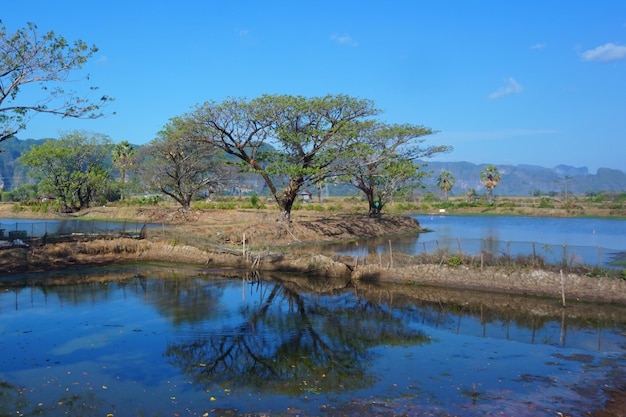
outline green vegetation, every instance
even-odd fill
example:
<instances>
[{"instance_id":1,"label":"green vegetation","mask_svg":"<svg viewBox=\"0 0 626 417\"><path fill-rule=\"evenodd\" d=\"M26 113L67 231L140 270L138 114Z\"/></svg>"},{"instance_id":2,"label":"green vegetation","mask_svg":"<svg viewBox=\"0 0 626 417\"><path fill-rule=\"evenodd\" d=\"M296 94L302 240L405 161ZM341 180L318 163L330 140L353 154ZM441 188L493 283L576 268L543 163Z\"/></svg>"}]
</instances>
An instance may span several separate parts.
<instances>
[{"instance_id":1,"label":"green vegetation","mask_svg":"<svg viewBox=\"0 0 626 417\"><path fill-rule=\"evenodd\" d=\"M45 193L50 193L50 197L42 199L46 201L53 199L58 211L65 212L71 212L78 211L89 206L94 201L106 202L106 193L109 186L109 172L104 165L104 158L110 154L111 143L107 136L94 134L90 135L82 132L71 132L56 140L48 140L41 145L32 148L20 157L20 162L32 169L31 173L39 180L38 191Z\"/></svg>"},{"instance_id":2,"label":"green vegetation","mask_svg":"<svg viewBox=\"0 0 626 417\"><path fill-rule=\"evenodd\" d=\"M488 201L490 205L493 204L493 191L495 187L497 187L500 182L502 175L499 171L497 167L493 165L489 165L482 171L480 176L482 184L484 185L487 190Z\"/></svg>"},{"instance_id":3,"label":"green vegetation","mask_svg":"<svg viewBox=\"0 0 626 417\"><path fill-rule=\"evenodd\" d=\"M44 113L73 118L97 118L102 116L101 107L112 99L104 94L97 102L92 102L88 97L97 87L90 87L82 97L63 89L59 83L76 81L69 79L70 74L80 69L99 50L94 46L89 47L85 42L78 40L70 44L67 40L51 31L46 33L38 33L37 26L31 23L12 34L7 33L4 24L0 20L0 69L0 119L0 142L11 137L24 128L33 113ZM41 90L29 96L30 103L20 100L22 91L32 91L37 85Z\"/></svg>"}]
</instances>

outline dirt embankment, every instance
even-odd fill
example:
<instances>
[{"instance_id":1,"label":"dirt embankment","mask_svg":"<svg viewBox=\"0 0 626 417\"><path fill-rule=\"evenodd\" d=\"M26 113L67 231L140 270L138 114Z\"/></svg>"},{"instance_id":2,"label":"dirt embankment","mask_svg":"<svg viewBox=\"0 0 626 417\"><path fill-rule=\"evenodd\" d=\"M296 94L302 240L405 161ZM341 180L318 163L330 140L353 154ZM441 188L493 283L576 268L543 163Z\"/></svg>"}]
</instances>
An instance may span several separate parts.
<instances>
[{"instance_id":1,"label":"dirt embankment","mask_svg":"<svg viewBox=\"0 0 626 417\"><path fill-rule=\"evenodd\" d=\"M242 268L246 270L289 271L311 275L348 276L356 280L380 282L406 282L436 286L550 296L560 298L564 292L568 298L626 304L626 280L603 277L590 277L569 273L561 274L535 268L519 268L514 266L484 267L450 266L409 261L392 263L372 260L367 263L325 252L322 245L312 246L308 244L372 237L419 233L422 229L415 219L402 216L384 216L374 220L362 214L334 214L300 211L294 214L290 225L277 221L278 212L271 210L195 210L186 212L156 208L127 209L123 211L114 208L100 207L79 214L85 217L104 219L114 219L124 216L138 222L163 223L177 235L155 233L142 240L124 238L89 240L77 238L73 241L42 245L34 245L27 249L0 250L0 285L20 285L27 272L57 270L74 266L133 261L161 261Z\"/></svg>"}]
</instances>

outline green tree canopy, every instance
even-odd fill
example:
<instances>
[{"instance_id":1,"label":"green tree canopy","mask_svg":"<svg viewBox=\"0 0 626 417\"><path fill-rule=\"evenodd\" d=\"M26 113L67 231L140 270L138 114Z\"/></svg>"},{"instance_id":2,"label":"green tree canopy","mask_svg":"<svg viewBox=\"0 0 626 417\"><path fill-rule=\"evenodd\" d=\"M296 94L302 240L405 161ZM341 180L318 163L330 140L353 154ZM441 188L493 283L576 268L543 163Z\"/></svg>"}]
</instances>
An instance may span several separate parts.
<instances>
[{"instance_id":1,"label":"green tree canopy","mask_svg":"<svg viewBox=\"0 0 626 417\"><path fill-rule=\"evenodd\" d=\"M110 155L112 145L110 140L107 136L99 134L90 134L79 131L64 134L60 139L51 139L38 146L34 146L19 158L20 163L30 168L29 174L40 180L39 191L52 194L60 204L60 210L64 212L71 212L78 211L89 206L92 202L108 188L109 172L105 165L106 158Z\"/></svg>"},{"instance_id":2,"label":"green tree canopy","mask_svg":"<svg viewBox=\"0 0 626 417\"><path fill-rule=\"evenodd\" d=\"M495 165L487 165L480 175L480 180L487 190L488 196L488 201L490 205L493 204L493 190L499 183L501 179L502 175L498 169Z\"/></svg>"},{"instance_id":3,"label":"green tree canopy","mask_svg":"<svg viewBox=\"0 0 626 417\"><path fill-rule=\"evenodd\" d=\"M426 173L416 161L420 158L428 158L438 153L451 151L449 146L423 146L425 136L433 133L432 129L422 126L406 124L398 125L388 125L381 123L364 123L358 138L343 156L336 168L340 174L339 178L348 182L363 192L368 200L370 217L378 216L385 205L395 197L403 194L420 185L420 180Z\"/></svg>"},{"instance_id":4,"label":"green tree canopy","mask_svg":"<svg viewBox=\"0 0 626 417\"><path fill-rule=\"evenodd\" d=\"M332 165L356 139L359 131L359 122L379 112L371 101L357 99L343 95L306 98L301 96L278 95L265 95L254 100L230 99L220 103L210 102L198 107L191 117L203 131L202 142L209 146L217 146L240 160L243 167L262 176L279 207L284 220L289 221L293 204L302 188L321 181L330 174ZM271 149L265 145L272 145Z\"/></svg>"},{"instance_id":5,"label":"green tree canopy","mask_svg":"<svg viewBox=\"0 0 626 417\"><path fill-rule=\"evenodd\" d=\"M193 197L203 191L208 193L215 190L225 182L230 172L229 168L220 156L222 153L219 148L208 146L198 146L197 131L188 119L178 118L173 118L150 144L141 149L144 156L142 171L145 181L150 187L171 197L181 205L186 210L190 208Z\"/></svg>"},{"instance_id":6,"label":"green tree canopy","mask_svg":"<svg viewBox=\"0 0 626 417\"><path fill-rule=\"evenodd\" d=\"M115 145L112 152L112 161L116 168L119 170L121 183L121 196L123 200L128 186L128 174L130 170L132 170L136 163L136 149L128 141L124 140Z\"/></svg>"},{"instance_id":7,"label":"green tree canopy","mask_svg":"<svg viewBox=\"0 0 626 417\"><path fill-rule=\"evenodd\" d=\"M25 127L32 114L45 113L74 118L97 118L102 116L101 107L112 99L105 95L98 95L94 101L89 96L96 93L97 87L90 87L87 93L81 95L63 88L64 83L71 82L70 75L81 68L93 55L98 49L94 46L89 47L85 42L78 40L71 44L64 38L51 31L43 34L37 33L37 26L31 23L12 34L7 33L6 28L0 20L0 142L14 135ZM19 100L23 93L35 98L30 102Z\"/></svg>"},{"instance_id":8,"label":"green tree canopy","mask_svg":"<svg viewBox=\"0 0 626 417\"><path fill-rule=\"evenodd\" d=\"M456 181L456 180L450 171L444 170L440 172L437 178L437 186L443 191L444 195L444 200L447 201L449 192L453 187Z\"/></svg>"}]
</instances>

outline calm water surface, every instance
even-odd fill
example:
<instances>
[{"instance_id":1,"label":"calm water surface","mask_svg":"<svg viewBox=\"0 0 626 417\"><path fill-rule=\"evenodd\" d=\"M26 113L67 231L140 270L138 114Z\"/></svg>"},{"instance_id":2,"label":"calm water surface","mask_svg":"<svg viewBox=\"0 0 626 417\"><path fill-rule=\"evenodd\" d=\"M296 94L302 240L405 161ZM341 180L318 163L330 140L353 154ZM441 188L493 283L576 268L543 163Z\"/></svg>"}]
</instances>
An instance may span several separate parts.
<instances>
[{"instance_id":1,"label":"calm water surface","mask_svg":"<svg viewBox=\"0 0 626 417\"><path fill-rule=\"evenodd\" d=\"M626 220L618 219L594 218L558 218L515 216L459 216L444 215L440 216L412 216L419 220L422 227L433 230L432 234L423 235L425 239L447 239L466 238L489 239L506 241L535 242L558 245L587 246L598 246L620 250L626 250Z\"/></svg>"},{"instance_id":2,"label":"calm water surface","mask_svg":"<svg viewBox=\"0 0 626 417\"><path fill-rule=\"evenodd\" d=\"M338 244L333 247L339 253L362 257L370 253L387 253L391 245L392 250L411 254L434 253L441 249L473 255L485 252L499 256L506 255L513 257L520 255L529 256L539 256L549 263L585 264L603 267L624 267L614 262L626 259L626 220L597 218L553 218L510 216L493 216L415 215L421 226L431 231L414 236L395 237L390 243L389 238L378 238Z\"/></svg>"},{"instance_id":3,"label":"calm water surface","mask_svg":"<svg viewBox=\"0 0 626 417\"><path fill-rule=\"evenodd\" d=\"M417 287L378 287L373 285L347 289L345 283L291 276L271 277L255 282L224 277L219 271L153 265L120 267L115 271L90 268L79 273L81 278L116 276L117 282L11 289L0 291L0 415L117 416L324 415L371 416L375 415L554 416L558 413L582 417L605 399L602 389L614 383L610 376L626 367L626 307L573 304L563 311L555 301L526 298L462 293L463 301L452 301L460 296Z\"/></svg>"}]
</instances>

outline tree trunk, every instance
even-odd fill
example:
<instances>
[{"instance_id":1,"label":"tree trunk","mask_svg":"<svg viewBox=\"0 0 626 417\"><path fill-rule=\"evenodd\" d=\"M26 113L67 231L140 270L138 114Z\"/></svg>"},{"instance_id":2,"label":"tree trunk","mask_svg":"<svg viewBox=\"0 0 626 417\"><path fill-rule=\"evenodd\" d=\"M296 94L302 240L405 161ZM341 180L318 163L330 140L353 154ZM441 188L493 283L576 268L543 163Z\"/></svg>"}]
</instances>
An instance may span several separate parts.
<instances>
[{"instance_id":1,"label":"tree trunk","mask_svg":"<svg viewBox=\"0 0 626 417\"><path fill-rule=\"evenodd\" d=\"M374 199L373 195L368 195L367 198L368 198L369 210L369 214L368 214L370 218L380 217L381 209L382 211L382 204Z\"/></svg>"},{"instance_id":2,"label":"tree trunk","mask_svg":"<svg viewBox=\"0 0 626 417\"><path fill-rule=\"evenodd\" d=\"M294 200L285 198L279 202L280 212L281 212L280 221L286 222L288 225L291 221L291 211L293 206Z\"/></svg>"}]
</instances>

